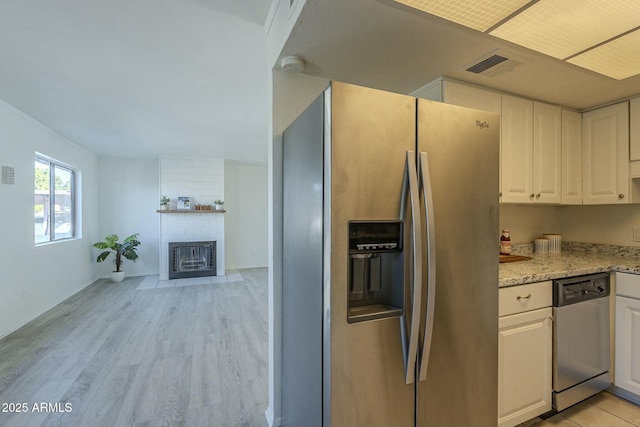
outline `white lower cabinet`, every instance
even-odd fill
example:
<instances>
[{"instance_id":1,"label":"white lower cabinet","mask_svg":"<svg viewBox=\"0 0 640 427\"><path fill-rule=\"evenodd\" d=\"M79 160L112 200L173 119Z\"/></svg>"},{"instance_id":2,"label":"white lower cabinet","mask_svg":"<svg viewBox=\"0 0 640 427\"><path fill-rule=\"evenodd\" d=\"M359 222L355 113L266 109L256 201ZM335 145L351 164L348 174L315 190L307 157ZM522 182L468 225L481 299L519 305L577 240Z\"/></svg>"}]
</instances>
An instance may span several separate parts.
<instances>
[{"instance_id":1,"label":"white lower cabinet","mask_svg":"<svg viewBox=\"0 0 640 427\"><path fill-rule=\"evenodd\" d=\"M552 406L552 308L547 307L499 317L499 329L498 420L498 427L511 427L524 422L551 410ZM539 296L522 286L518 301L529 301ZM545 286L544 301L550 305L551 293L550 286ZM500 291L501 307L508 292L513 293L513 289L507 288ZM526 286L536 286L529 289L538 289L536 285L547 285L545 283Z\"/></svg>"},{"instance_id":2,"label":"white lower cabinet","mask_svg":"<svg viewBox=\"0 0 640 427\"><path fill-rule=\"evenodd\" d=\"M615 386L632 393L640 397L640 275L616 273L616 313L615 336L615 369L614 382Z\"/></svg>"}]
</instances>

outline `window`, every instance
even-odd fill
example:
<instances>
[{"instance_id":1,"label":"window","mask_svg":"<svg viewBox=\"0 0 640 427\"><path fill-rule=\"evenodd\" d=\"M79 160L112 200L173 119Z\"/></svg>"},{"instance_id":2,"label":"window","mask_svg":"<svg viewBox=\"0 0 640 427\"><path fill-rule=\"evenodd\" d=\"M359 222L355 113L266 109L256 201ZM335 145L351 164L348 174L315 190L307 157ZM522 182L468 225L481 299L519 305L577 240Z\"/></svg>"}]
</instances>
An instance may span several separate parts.
<instances>
[{"instance_id":1,"label":"window","mask_svg":"<svg viewBox=\"0 0 640 427\"><path fill-rule=\"evenodd\" d=\"M75 237L75 179L76 173L73 169L45 156L36 155L35 159L34 180L34 194L35 198L34 209L34 227L36 244L71 238Z\"/></svg>"}]
</instances>

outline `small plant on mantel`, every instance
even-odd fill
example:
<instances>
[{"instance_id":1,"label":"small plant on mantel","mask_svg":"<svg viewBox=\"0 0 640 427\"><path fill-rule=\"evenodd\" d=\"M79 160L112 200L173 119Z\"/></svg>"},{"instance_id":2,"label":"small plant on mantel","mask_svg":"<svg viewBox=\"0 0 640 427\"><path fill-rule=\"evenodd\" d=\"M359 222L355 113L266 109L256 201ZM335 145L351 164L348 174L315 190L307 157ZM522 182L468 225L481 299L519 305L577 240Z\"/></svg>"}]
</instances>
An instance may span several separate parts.
<instances>
[{"instance_id":1,"label":"small plant on mantel","mask_svg":"<svg viewBox=\"0 0 640 427\"><path fill-rule=\"evenodd\" d=\"M138 260L137 248L141 243L138 239L140 233L136 233L129 236L120 244L118 236L114 234L106 236L104 241L93 244L94 247L105 251L99 254L96 259L97 262L104 262L108 256L113 253L115 256L115 260L116 270L113 272L111 277L112 281L117 282L122 281L124 277L124 273L121 269L122 261L123 263L122 257L134 262Z\"/></svg>"},{"instance_id":2,"label":"small plant on mantel","mask_svg":"<svg viewBox=\"0 0 640 427\"><path fill-rule=\"evenodd\" d=\"M214 202L215 208L217 210L223 210L224 206L224 201L222 201L218 199L217 198Z\"/></svg>"},{"instance_id":3,"label":"small plant on mantel","mask_svg":"<svg viewBox=\"0 0 640 427\"><path fill-rule=\"evenodd\" d=\"M166 196L163 195L160 200L160 205L162 210L168 210L169 208L170 198Z\"/></svg>"}]
</instances>

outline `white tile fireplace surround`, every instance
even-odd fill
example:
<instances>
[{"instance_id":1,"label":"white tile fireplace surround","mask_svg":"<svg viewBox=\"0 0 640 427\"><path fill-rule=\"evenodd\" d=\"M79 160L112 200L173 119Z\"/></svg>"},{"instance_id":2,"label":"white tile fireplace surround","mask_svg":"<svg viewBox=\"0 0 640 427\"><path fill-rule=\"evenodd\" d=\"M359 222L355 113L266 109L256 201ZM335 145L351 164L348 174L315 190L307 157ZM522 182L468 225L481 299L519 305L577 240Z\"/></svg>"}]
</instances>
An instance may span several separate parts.
<instances>
[{"instance_id":1,"label":"white tile fireplace surround","mask_svg":"<svg viewBox=\"0 0 640 427\"><path fill-rule=\"evenodd\" d=\"M224 160L220 159L177 157L160 158L160 193L171 198L170 209L177 209L177 198L183 196L190 197L191 206L198 204L212 204L217 199L224 200ZM217 276L225 276L224 261L224 213L165 213L160 215L160 280L167 280L169 267L168 244L174 242L216 241L216 252Z\"/></svg>"}]
</instances>

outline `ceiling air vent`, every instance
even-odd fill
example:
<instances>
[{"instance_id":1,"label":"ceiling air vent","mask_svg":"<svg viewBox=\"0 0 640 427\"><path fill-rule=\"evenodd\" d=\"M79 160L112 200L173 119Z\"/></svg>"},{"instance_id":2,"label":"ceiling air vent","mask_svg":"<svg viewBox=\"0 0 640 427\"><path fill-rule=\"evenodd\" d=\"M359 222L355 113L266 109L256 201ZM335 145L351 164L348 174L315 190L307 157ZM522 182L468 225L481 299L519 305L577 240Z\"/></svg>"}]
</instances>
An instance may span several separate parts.
<instances>
[{"instance_id":1,"label":"ceiling air vent","mask_svg":"<svg viewBox=\"0 0 640 427\"><path fill-rule=\"evenodd\" d=\"M498 50L494 50L460 69L457 71L466 71L481 75L488 77L494 77L511 70L527 61L526 59L504 51Z\"/></svg>"},{"instance_id":2,"label":"ceiling air vent","mask_svg":"<svg viewBox=\"0 0 640 427\"><path fill-rule=\"evenodd\" d=\"M491 68L503 62L508 60L508 58L498 55L492 55L492 56L468 68L467 67L467 71L472 72L477 74L481 74Z\"/></svg>"}]
</instances>

